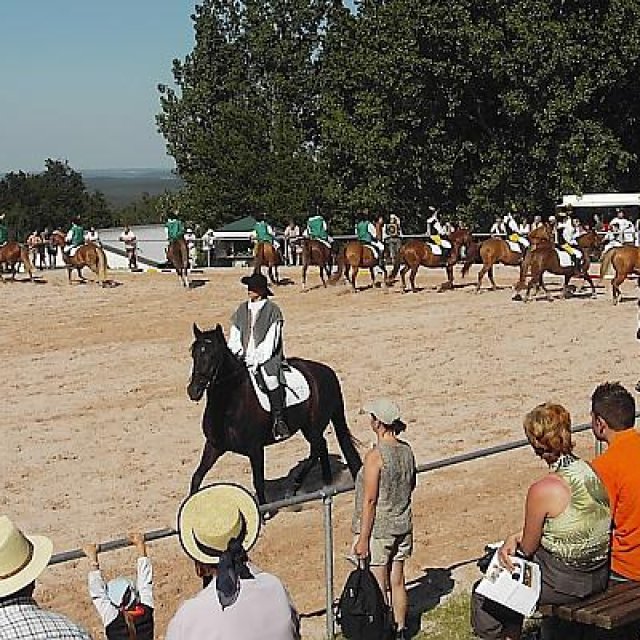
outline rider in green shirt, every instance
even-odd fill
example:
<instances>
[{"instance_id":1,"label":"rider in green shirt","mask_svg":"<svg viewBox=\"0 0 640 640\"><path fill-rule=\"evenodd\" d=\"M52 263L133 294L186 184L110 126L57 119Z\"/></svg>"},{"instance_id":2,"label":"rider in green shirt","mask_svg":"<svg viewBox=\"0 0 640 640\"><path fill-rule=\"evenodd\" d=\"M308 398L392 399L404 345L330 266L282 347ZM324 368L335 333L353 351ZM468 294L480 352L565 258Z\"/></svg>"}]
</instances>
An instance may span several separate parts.
<instances>
[{"instance_id":1,"label":"rider in green shirt","mask_svg":"<svg viewBox=\"0 0 640 640\"><path fill-rule=\"evenodd\" d=\"M356 225L356 231L357 239L362 243L369 246L374 252L378 259L379 266L384 269L384 243L376 236L378 235L375 224L371 221L363 217Z\"/></svg>"},{"instance_id":2,"label":"rider in green shirt","mask_svg":"<svg viewBox=\"0 0 640 640\"><path fill-rule=\"evenodd\" d=\"M183 239L185 232L185 228L184 224L181 220L176 217L178 216L174 213L168 215L165 225L165 228L168 242L170 243L176 240Z\"/></svg>"},{"instance_id":3,"label":"rider in green shirt","mask_svg":"<svg viewBox=\"0 0 640 640\"><path fill-rule=\"evenodd\" d=\"M73 218L71 227L66 236L66 241L67 245L64 250L66 253L70 253L84 244L85 238L84 228L82 227L78 218Z\"/></svg>"},{"instance_id":4,"label":"rider in green shirt","mask_svg":"<svg viewBox=\"0 0 640 640\"><path fill-rule=\"evenodd\" d=\"M315 215L308 218L305 231L305 235L311 239L319 240L328 246L331 246L332 240L328 233L328 227L324 218L320 215Z\"/></svg>"},{"instance_id":5,"label":"rider in green shirt","mask_svg":"<svg viewBox=\"0 0 640 640\"><path fill-rule=\"evenodd\" d=\"M8 228L4 221L5 217L4 213L0 215L0 247L8 242Z\"/></svg>"}]
</instances>

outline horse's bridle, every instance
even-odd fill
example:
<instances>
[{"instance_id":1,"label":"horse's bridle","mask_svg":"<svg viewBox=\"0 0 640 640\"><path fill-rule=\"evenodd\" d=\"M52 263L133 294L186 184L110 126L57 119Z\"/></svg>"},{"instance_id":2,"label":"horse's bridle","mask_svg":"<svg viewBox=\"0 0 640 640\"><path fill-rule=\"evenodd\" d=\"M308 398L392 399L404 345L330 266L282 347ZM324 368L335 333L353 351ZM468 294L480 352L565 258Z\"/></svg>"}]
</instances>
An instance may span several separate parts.
<instances>
[{"instance_id":1,"label":"horse's bridle","mask_svg":"<svg viewBox=\"0 0 640 640\"><path fill-rule=\"evenodd\" d=\"M205 374L198 372L194 373L191 378L192 381L203 380L207 381L202 392L206 391L215 382L219 383L231 379L236 376L238 372L235 371L219 380L217 378L224 361L224 358L220 358L220 360L211 376L209 377ZM207 344L214 344L212 340L203 338L195 342L203 342Z\"/></svg>"}]
</instances>

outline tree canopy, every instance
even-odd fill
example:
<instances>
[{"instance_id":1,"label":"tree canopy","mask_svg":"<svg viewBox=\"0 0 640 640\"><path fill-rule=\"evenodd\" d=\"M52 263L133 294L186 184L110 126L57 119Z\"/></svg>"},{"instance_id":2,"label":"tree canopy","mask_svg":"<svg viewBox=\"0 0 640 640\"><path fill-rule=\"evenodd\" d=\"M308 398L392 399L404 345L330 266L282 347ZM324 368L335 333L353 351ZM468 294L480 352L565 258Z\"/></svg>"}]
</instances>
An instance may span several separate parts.
<instances>
[{"instance_id":1,"label":"tree canopy","mask_svg":"<svg viewBox=\"0 0 640 640\"><path fill-rule=\"evenodd\" d=\"M112 213L103 195L99 192L90 193L86 188L81 175L64 162L48 159L45 163L45 172L32 174L21 171L8 173L0 181L0 211L6 213L6 221L15 238L22 239L35 230L69 228L72 217L79 216L85 226L109 226L112 221Z\"/></svg>"},{"instance_id":2,"label":"tree canopy","mask_svg":"<svg viewBox=\"0 0 640 640\"><path fill-rule=\"evenodd\" d=\"M362 0L351 13L339 0L204 0L193 13L195 48L184 60L174 60L175 87L160 86L161 110L157 122L187 187L180 199L187 218L219 222L262 210L280 223L320 207L332 218L334 228L348 229L361 209L402 215L407 229L421 229L429 204L480 227L513 205L530 214L549 214L562 193L637 189L639 140L638 115L640 40L640 5L634 0L425 0Z\"/></svg>"}]
</instances>

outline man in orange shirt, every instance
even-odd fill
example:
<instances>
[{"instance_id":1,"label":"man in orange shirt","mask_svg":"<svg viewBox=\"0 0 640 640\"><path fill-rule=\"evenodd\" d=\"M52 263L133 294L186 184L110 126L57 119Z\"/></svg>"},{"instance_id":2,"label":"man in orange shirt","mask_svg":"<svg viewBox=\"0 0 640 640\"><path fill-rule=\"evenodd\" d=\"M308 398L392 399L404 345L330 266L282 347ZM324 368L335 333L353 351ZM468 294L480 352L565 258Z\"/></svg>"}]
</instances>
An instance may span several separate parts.
<instances>
[{"instance_id":1,"label":"man in orange shirt","mask_svg":"<svg viewBox=\"0 0 640 640\"><path fill-rule=\"evenodd\" d=\"M611 559L611 579L619 581L640 581L640 434L634 429L635 419L635 401L629 392L619 383L605 383L598 386L592 396L592 430L597 440L607 443L607 451L593 460L592 466L607 489L613 521Z\"/></svg>"}]
</instances>

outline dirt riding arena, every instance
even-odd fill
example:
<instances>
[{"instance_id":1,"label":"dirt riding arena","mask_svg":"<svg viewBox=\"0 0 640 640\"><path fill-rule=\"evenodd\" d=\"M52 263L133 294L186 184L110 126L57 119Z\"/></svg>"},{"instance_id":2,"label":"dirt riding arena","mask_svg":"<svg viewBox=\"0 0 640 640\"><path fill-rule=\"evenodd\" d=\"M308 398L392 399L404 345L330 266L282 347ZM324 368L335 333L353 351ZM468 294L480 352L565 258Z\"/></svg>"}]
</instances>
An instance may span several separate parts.
<instances>
[{"instance_id":1,"label":"dirt riding arena","mask_svg":"<svg viewBox=\"0 0 640 640\"><path fill-rule=\"evenodd\" d=\"M68 286L65 271L44 274L45 284L21 282L0 286L3 307L1 332L3 409L0 413L1 508L26 530L50 535L57 551L77 548L84 542L120 538L129 530L152 530L174 525L177 508L187 489L204 441L199 426L204 405L189 402L185 390L189 374L192 323L228 326L228 317L246 294L239 280L247 271L222 269L205 273L198 288L182 290L174 274L112 274L121 286L104 290L93 284ZM596 384L609 378L633 387L640 372L637 362L635 284L624 284L625 302L613 308L609 289L598 288L598 298L514 303L509 289L475 295L473 285L440 294L432 288L444 279L443 270L419 271L420 294L402 294L399 286L352 293L344 285L301 293L299 269L283 270L296 284L277 288L275 299L285 312L286 353L325 362L337 370L345 392L350 428L366 447L372 440L367 417L359 414L361 402L380 393L397 398L410 425L406 435L420 463L520 438L522 414L539 402L553 399L568 406L576 423L588 421L590 393ZM545 469L530 451L517 451L421 476L415 496L415 554L408 565L413 611L425 611L451 590L467 589L476 572L471 560L479 555L485 542L496 540L521 525L524 487ZM253 557L257 564L281 576L303 615L304 637L323 637L324 609L322 511L316 505L280 513L266 526ZM153 543L158 638L179 603L199 589L197 580L175 537ZM37 594L41 601L76 618L100 638L99 622L86 592L86 561L52 567L43 575ZM282 497L290 470L308 453L301 435L267 451L268 498ZM349 549L352 493L337 499L335 542L336 591L350 567L343 556ZM207 479L251 483L248 461L228 453L211 471ZM106 575L133 574L133 551L124 550L100 556ZM588 434L577 437L579 453L590 457L594 443ZM504 267L496 273L499 284L513 284L518 271ZM327 437L331 453L338 454L337 442L330 430ZM475 283L477 266L465 282ZM310 479L309 488L318 488L318 479ZM309 284L319 283L315 269Z\"/></svg>"}]
</instances>

